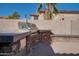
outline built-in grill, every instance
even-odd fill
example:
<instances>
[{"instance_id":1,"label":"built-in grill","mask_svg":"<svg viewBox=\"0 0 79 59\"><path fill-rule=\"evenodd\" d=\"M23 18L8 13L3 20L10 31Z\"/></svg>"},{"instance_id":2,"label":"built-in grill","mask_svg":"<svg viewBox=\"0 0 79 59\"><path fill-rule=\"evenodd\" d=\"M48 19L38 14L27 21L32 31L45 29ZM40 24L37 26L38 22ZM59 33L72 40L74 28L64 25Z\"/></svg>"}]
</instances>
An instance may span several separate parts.
<instances>
[{"instance_id":1,"label":"built-in grill","mask_svg":"<svg viewBox=\"0 0 79 59\"><path fill-rule=\"evenodd\" d=\"M22 40L25 38L26 41L27 39L26 40L27 36L31 33L27 32L24 32L26 33L0 33L0 55L11 55L15 54L20 51L21 41ZM26 42L25 44L27 44ZM27 47L26 46L26 48L27 48Z\"/></svg>"}]
</instances>

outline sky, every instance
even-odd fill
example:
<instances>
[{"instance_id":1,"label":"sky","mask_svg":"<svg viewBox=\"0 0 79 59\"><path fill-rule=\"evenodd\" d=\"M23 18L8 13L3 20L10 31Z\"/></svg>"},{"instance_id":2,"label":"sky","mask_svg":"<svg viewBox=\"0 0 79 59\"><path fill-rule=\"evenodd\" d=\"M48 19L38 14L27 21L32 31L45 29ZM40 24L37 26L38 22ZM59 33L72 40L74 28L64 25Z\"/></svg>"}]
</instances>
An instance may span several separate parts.
<instances>
[{"instance_id":1,"label":"sky","mask_svg":"<svg viewBox=\"0 0 79 59\"><path fill-rule=\"evenodd\" d=\"M20 18L24 18L26 14L29 15L35 13L36 13L36 8L37 10L38 3L0 3L0 16L7 16L11 15L14 11L18 12L21 16ZM61 10L74 11L79 11L79 3L58 3L57 5L57 9L60 11ZM43 8L41 9L45 10L45 5L43 3Z\"/></svg>"}]
</instances>

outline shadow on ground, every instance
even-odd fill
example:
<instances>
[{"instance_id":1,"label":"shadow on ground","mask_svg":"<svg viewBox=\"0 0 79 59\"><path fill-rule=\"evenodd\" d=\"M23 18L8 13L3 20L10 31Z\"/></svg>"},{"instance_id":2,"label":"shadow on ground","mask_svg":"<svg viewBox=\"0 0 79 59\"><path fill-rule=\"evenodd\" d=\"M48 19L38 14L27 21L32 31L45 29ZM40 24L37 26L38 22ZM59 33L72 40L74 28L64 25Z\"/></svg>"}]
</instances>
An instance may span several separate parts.
<instances>
[{"instance_id":1,"label":"shadow on ground","mask_svg":"<svg viewBox=\"0 0 79 59\"><path fill-rule=\"evenodd\" d=\"M31 52L30 56L51 56L55 55L55 54L51 46L48 44L41 42L38 44L33 48L32 49L32 54Z\"/></svg>"},{"instance_id":2,"label":"shadow on ground","mask_svg":"<svg viewBox=\"0 0 79 59\"><path fill-rule=\"evenodd\" d=\"M75 54L71 53L70 54L62 53L64 54L57 53L56 54L50 45L43 42L41 42L39 43L34 47L32 49L32 54L31 52L30 56L79 56L79 54Z\"/></svg>"}]
</instances>

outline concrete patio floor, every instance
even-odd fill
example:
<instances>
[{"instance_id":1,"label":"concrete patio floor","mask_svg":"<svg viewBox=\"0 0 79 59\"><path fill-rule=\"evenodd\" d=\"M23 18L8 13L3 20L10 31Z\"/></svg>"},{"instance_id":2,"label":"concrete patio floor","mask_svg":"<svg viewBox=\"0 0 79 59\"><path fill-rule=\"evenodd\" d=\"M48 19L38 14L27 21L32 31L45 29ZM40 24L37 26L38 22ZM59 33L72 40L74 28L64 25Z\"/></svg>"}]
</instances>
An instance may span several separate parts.
<instances>
[{"instance_id":1,"label":"concrete patio floor","mask_svg":"<svg viewBox=\"0 0 79 59\"><path fill-rule=\"evenodd\" d=\"M51 46L45 43L42 42L38 43L33 49L32 47L32 51L30 55L31 56L53 56L54 55L54 51L52 50Z\"/></svg>"}]
</instances>

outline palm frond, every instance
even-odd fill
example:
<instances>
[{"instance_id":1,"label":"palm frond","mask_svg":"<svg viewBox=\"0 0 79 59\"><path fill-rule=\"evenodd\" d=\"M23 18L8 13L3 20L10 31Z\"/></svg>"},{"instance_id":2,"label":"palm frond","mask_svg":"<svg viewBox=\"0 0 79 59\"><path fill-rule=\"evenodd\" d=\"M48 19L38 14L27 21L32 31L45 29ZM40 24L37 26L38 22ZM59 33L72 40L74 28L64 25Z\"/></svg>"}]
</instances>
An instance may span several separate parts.
<instances>
[{"instance_id":1,"label":"palm frond","mask_svg":"<svg viewBox=\"0 0 79 59\"><path fill-rule=\"evenodd\" d=\"M54 13L58 13L58 10L55 4L54 9Z\"/></svg>"},{"instance_id":2,"label":"palm frond","mask_svg":"<svg viewBox=\"0 0 79 59\"><path fill-rule=\"evenodd\" d=\"M42 8L42 4L39 4L37 8L37 12L39 12Z\"/></svg>"}]
</instances>

